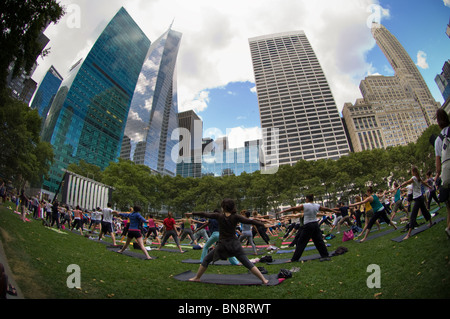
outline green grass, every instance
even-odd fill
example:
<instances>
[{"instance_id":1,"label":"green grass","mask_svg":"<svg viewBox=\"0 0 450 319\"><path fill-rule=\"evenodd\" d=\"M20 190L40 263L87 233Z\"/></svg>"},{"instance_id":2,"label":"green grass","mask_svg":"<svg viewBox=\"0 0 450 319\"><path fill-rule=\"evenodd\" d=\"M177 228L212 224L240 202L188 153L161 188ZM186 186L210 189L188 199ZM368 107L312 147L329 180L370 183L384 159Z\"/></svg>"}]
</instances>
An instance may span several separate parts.
<instances>
[{"instance_id":1,"label":"green grass","mask_svg":"<svg viewBox=\"0 0 450 319\"><path fill-rule=\"evenodd\" d=\"M18 284L25 297L31 299L375 299L441 299L450 297L450 262L449 258L450 242L444 232L445 222L440 223L428 230L401 243L393 242L391 238L401 235L398 231L377 239L361 243L354 241L342 243L342 234L328 241L330 252L340 246L348 247L348 253L333 258L330 262L311 261L303 263L276 265L256 264L266 268L270 274L278 273L281 268L301 267L293 277L274 287L252 286L226 286L180 282L171 277L188 270L197 271L198 265L182 263L183 259L200 257L201 252L190 249L184 254L156 251L149 252L157 260L145 261L121 255L108 251L103 244L97 243L74 233L60 234L43 227L41 221L23 223L18 216L4 206L0 206L0 235L8 261ZM81 267L81 289L69 289L66 284L68 276L67 267L73 263ZM366 282L370 274L366 268L372 264L378 265L381 270L381 288L368 288ZM207 273L241 273L248 271L239 266L210 266ZM289 258L292 254L274 254L272 258ZM447 214L442 208L439 217ZM313 254L317 251L308 251L304 254ZM262 243L261 239L257 238L257 243Z\"/></svg>"}]
</instances>

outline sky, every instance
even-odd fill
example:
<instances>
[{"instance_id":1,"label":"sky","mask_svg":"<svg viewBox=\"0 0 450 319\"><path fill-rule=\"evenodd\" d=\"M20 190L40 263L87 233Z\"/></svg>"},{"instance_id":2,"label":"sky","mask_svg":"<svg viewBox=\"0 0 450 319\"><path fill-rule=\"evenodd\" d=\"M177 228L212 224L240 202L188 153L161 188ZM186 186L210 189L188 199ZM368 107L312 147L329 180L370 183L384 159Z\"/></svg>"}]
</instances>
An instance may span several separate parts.
<instances>
[{"instance_id":1,"label":"sky","mask_svg":"<svg viewBox=\"0 0 450 319\"><path fill-rule=\"evenodd\" d=\"M121 7L125 8L151 41L154 41L172 25L172 29L183 34L177 64L177 80L179 111L193 110L203 119L204 137L217 138L227 134L231 148L243 146L244 141L257 139L260 135L260 121L253 69L248 40L253 37L282 32L304 30L317 56L329 83L340 112L346 102L353 102L362 97L359 88L360 81L369 75L378 74L389 76L394 74L387 60L376 45L369 28L373 20L380 22L397 37L417 64L436 101L444 103L434 79L450 56L450 40L445 33L450 17L450 0L219 0L60 0L67 12L58 24L50 25L45 32L49 40L50 55L38 60L39 66L32 77L39 84L52 64L63 77L75 62L86 56L100 34Z\"/></svg>"}]
</instances>

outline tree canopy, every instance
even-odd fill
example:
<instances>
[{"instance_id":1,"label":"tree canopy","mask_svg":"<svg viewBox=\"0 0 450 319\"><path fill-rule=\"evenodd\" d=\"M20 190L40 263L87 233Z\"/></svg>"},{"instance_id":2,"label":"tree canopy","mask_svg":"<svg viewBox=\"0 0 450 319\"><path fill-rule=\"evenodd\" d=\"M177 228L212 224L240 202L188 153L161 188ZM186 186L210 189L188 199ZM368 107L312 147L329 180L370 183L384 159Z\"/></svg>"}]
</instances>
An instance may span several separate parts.
<instances>
[{"instance_id":1,"label":"tree canopy","mask_svg":"<svg viewBox=\"0 0 450 319\"><path fill-rule=\"evenodd\" d=\"M222 198L233 198L239 208L257 210L263 213L276 210L281 206L297 205L307 194L314 193L316 201L332 208L338 201L346 202L363 193L369 185L384 189L390 187L395 180L402 181L410 178L411 165L418 165L424 175L428 170L435 171L434 148L430 141L430 136L439 134L438 125L432 125L417 142L404 146L353 153L336 160L300 161L293 166L280 166L277 174L244 173L239 176L230 176L189 178L153 175L148 167L123 160L113 163L101 173L92 166L80 165L74 168L78 174L90 177L96 176L98 181L114 187L113 202L121 209L126 209L135 203L139 203L145 212L157 213L163 208L179 214L191 211L210 211L219 207Z\"/></svg>"},{"instance_id":2,"label":"tree canopy","mask_svg":"<svg viewBox=\"0 0 450 319\"><path fill-rule=\"evenodd\" d=\"M17 76L20 71L30 72L39 55L46 53L39 43L39 36L50 23L57 23L64 14L64 8L55 0L28 0L24 1L8 0L3 0L0 5L0 24L2 31L0 38L0 90L5 87L8 69L13 62L14 64L13 75Z\"/></svg>"}]
</instances>

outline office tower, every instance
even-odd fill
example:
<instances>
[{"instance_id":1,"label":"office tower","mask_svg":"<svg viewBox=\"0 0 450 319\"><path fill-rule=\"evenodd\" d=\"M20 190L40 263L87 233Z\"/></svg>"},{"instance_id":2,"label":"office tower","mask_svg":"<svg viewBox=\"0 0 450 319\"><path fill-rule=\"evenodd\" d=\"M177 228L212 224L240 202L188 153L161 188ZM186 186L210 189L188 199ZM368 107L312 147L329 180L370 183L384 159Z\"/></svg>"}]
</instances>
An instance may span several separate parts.
<instances>
[{"instance_id":1,"label":"office tower","mask_svg":"<svg viewBox=\"0 0 450 319\"><path fill-rule=\"evenodd\" d=\"M178 110L176 76L176 62L182 34L169 28L160 38L153 42L145 58L131 104L129 115L126 124L125 135L129 141L130 151L122 153L125 159L131 160L138 164L145 165L155 172L161 174L175 176L178 157Z\"/></svg>"},{"instance_id":2,"label":"office tower","mask_svg":"<svg viewBox=\"0 0 450 319\"><path fill-rule=\"evenodd\" d=\"M382 132L376 120L376 113L371 105L367 103L364 99L357 99L356 104L349 103L345 103L343 110L343 115L348 132L352 147L354 152L358 152L366 150L384 148L384 144L382 136Z\"/></svg>"},{"instance_id":3,"label":"office tower","mask_svg":"<svg viewBox=\"0 0 450 319\"><path fill-rule=\"evenodd\" d=\"M416 65L396 37L389 32L383 25L377 23L373 23L372 28L372 32L377 44L386 57L395 72L395 75L404 89L412 94L414 98L418 101L428 126L429 126L435 123L434 119L436 112L440 105L434 99L432 95Z\"/></svg>"},{"instance_id":4,"label":"office tower","mask_svg":"<svg viewBox=\"0 0 450 319\"><path fill-rule=\"evenodd\" d=\"M143 62L150 45L150 41L124 8L121 8L109 23L99 37L85 59L77 62L70 70L68 75L62 84L52 104L43 128L42 139L51 143L55 154L54 163L50 169L49 176L44 182L43 190L54 193L58 188L63 176L63 171L70 163L78 163L80 159L104 169L119 157L121 144L130 105Z\"/></svg>"},{"instance_id":5,"label":"office tower","mask_svg":"<svg viewBox=\"0 0 450 319\"><path fill-rule=\"evenodd\" d=\"M203 124L202 120L198 116L194 111L190 110L185 112L181 112L178 114L179 124L179 129L185 129L183 136L182 137L180 131L180 146L182 146L182 149L180 149L180 156L188 156L193 155L194 152L200 153L202 152Z\"/></svg>"},{"instance_id":6,"label":"office tower","mask_svg":"<svg viewBox=\"0 0 450 319\"><path fill-rule=\"evenodd\" d=\"M53 66L51 66L44 77L33 99L31 106L32 109L37 109L39 114L41 118L42 118L44 122L46 118L51 105L58 90L63 80L63 78Z\"/></svg>"},{"instance_id":7,"label":"office tower","mask_svg":"<svg viewBox=\"0 0 450 319\"><path fill-rule=\"evenodd\" d=\"M17 76L13 77L14 62L8 68L7 86L11 91L11 96L27 104L29 104L35 92L37 87L37 83L31 78L38 65L37 62L35 62L32 68L28 74L22 67L20 72ZM47 38L42 31L38 37L37 41L39 52L42 52L49 42L48 36ZM36 61L37 60L39 56L38 55L34 57Z\"/></svg>"},{"instance_id":8,"label":"office tower","mask_svg":"<svg viewBox=\"0 0 450 319\"><path fill-rule=\"evenodd\" d=\"M293 165L300 160L337 159L349 153L349 146L337 107L329 85L315 53L303 31L296 31L262 36L249 39L257 90L261 123L263 130L278 129L279 144L278 148L279 164L283 165L288 164Z\"/></svg>"},{"instance_id":9,"label":"office tower","mask_svg":"<svg viewBox=\"0 0 450 319\"><path fill-rule=\"evenodd\" d=\"M343 114L354 151L358 152L378 148L383 148L414 143L430 125L434 123L434 117L439 104L433 99L429 90L418 69L406 51L399 42L384 26L374 23L372 27L372 33L378 45L388 60L395 72L395 76L368 76L361 82L360 87L363 99L358 99L355 104L348 103L344 105Z\"/></svg>"},{"instance_id":10,"label":"office tower","mask_svg":"<svg viewBox=\"0 0 450 319\"><path fill-rule=\"evenodd\" d=\"M246 141L244 147L234 148L230 148L223 150L222 147L223 140L221 140L218 145L214 142L208 144L211 148L211 152L204 152L202 157L201 170L202 176L212 176L216 177L233 175L238 176L245 172L249 174L260 170L260 147L261 141Z\"/></svg>"},{"instance_id":11,"label":"office tower","mask_svg":"<svg viewBox=\"0 0 450 319\"><path fill-rule=\"evenodd\" d=\"M428 126L419 103L415 99L414 95L410 91L405 89L397 77L378 76L368 76L360 83L360 88L363 98L357 100L355 104L349 103L345 103L343 110L343 115L352 145L355 152L401 145L406 145L410 143L415 143Z\"/></svg>"},{"instance_id":12,"label":"office tower","mask_svg":"<svg viewBox=\"0 0 450 319\"><path fill-rule=\"evenodd\" d=\"M450 95L450 60L449 60L447 61L446 61L442 69L442 73L437 75L435 79L435 81L445 101L449 99Z\"/></svg>"},{"instance_id":13,"label":"office tower","mask_svg":"<svg viewBox=\"0 0 450 319\"><path fill-rule=\"evenodd\" d=\"M450 38L450 21L449 24L447 26L446 33L449 38Z\"/></svg>"},{"instance_id":14,"label":"office tower","mask_svg":"<svg viewBox=\"0 0 450 319\"><path fill-rule=\"evenodd\" d=\"M180 133L180 141L179 160L177 164L177 175L185 177L201 177L202 145L203 124L201 120L195 112L191 110L178 113Z\"/></svg>"}]
</instances>

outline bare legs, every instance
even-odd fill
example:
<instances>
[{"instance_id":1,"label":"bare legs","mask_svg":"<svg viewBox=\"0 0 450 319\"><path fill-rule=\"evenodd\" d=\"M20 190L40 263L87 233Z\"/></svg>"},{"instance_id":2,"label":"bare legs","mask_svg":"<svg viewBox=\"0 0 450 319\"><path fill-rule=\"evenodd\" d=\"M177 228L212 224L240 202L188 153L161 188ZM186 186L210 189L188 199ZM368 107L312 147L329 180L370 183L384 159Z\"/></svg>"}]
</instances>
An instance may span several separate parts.
<instances>
[{"instance_id":1,"label":"bare legs","mask_svg":"<svg viewBox=\"0 0 450 319\"><path fill-rule=\"evenodd\" d=\"M146 257L147 260L151 260L152 259L149 255L146 249L145 248L142 237L140 237L136 239L141 249L144 253ZM123 253L123 252L129 245L133 238L127 237L127 240L125 244L118 252L119 253Z\"/></svg>"},{"instance_id":2,"label":"bare legs","mask_svg":"<svg viewBox=\"0 0 450 319\"><path fill-rule=\"evenodd\" d=\"M253 276L254 275L259 279L261 280L262 284L266 285L267 283L268 285L268 280L267 280L256 266L255 266L249 270L252 272ZM189 281L196 282L200 282L200 280L202 276L205 272L207 268L201 265L200 265L198 270L196 276L190 279Z\"/></svg>"}]
</instances>

